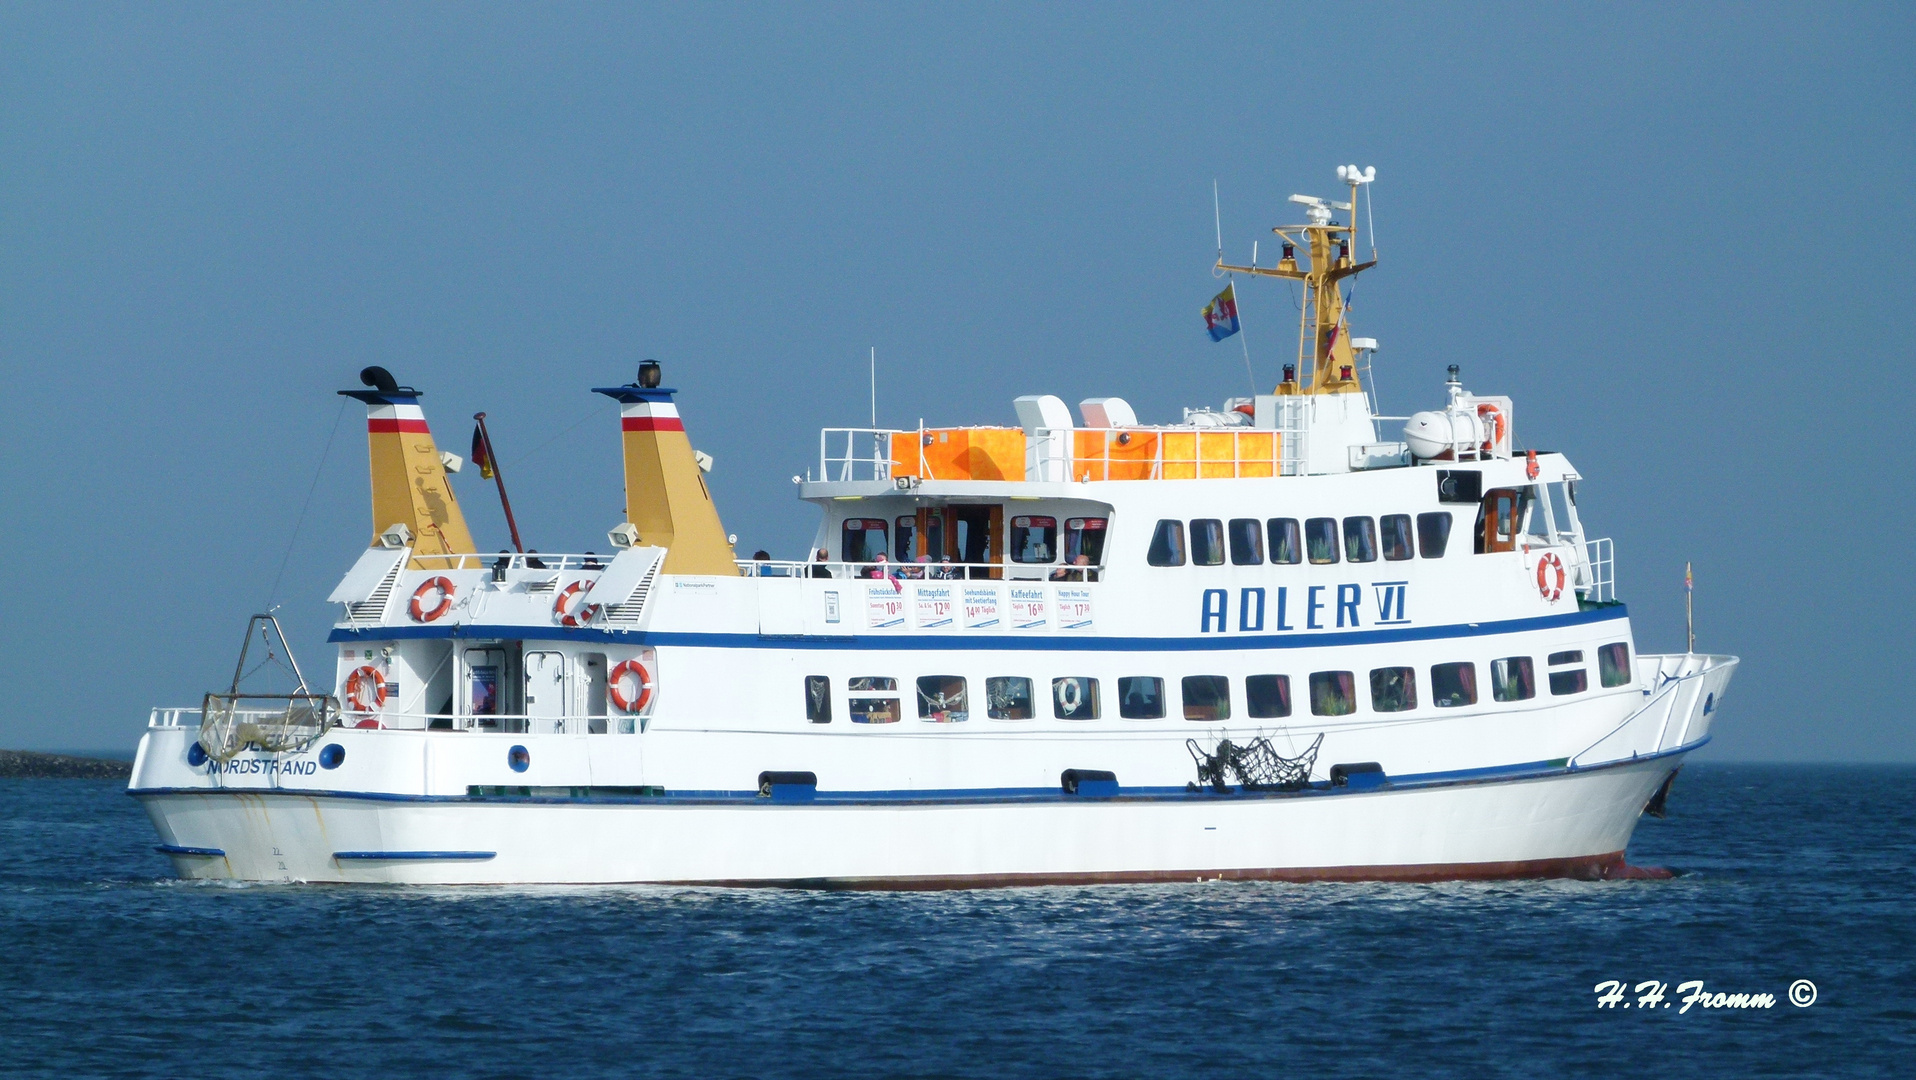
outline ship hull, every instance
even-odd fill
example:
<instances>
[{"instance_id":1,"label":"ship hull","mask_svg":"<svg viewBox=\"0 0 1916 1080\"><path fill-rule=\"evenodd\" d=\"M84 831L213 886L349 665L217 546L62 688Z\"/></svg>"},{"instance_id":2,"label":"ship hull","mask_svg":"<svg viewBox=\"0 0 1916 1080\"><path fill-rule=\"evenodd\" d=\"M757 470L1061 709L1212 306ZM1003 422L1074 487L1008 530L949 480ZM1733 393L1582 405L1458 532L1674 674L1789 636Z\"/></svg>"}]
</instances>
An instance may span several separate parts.
<instances>
[{"instance_id":1,"label":"ship hull","mask_svg":"<svg viewBox=\"0 0 1916 1080\"><path fill-rule=\"evenodd\" d=\"M276 791L137 791L181 877L218 880L407 884L581 884L650 883L886 889L924 889L1225 879L1306 881L1597 878L1615 875L1642 810L1693 747L1598 766L1420 783L1368 791L1316 788L1304 792L902 801L821 798L817 801L723 800L422 799Z\"/></svg>"}]
</instances>

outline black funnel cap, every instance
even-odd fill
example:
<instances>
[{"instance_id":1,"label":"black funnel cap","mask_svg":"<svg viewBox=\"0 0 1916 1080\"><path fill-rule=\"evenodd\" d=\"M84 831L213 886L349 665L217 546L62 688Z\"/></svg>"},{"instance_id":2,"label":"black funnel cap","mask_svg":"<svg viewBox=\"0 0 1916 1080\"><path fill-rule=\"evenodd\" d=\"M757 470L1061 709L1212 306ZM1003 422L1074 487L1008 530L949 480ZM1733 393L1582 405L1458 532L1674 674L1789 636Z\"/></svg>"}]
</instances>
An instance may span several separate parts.
<instances>
[{"instance_id":1,"label":"black funnel cap","mask_svg":"<svg viewBox=\"0 0 1916 1080\"><path fill-rule=\"evenodd\" d=\"M377 365L364 367L360 373L360 380L365 385L387 393L393 393L399 390L397 382L387 369Z\"/></svg>"}]
</instances>

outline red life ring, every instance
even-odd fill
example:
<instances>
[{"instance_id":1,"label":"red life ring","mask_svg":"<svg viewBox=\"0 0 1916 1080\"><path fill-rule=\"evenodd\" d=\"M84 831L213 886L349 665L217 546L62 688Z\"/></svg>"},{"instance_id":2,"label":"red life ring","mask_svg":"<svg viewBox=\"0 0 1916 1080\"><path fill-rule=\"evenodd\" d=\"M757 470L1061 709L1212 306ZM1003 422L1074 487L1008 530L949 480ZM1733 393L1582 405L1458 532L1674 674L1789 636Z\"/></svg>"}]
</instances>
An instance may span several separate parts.
<instances>
[{"instance_id":1,"label":"red life ring","mask_svg":"<svg viewBox=\"0 0 1916 1080\"><path fill-rule=\"evenodd\" d=\"M1494 453L1497 445L1504 440L1506 427L1504 415L1495 404L1485 403L1479 405L1477 411L1479 418L1485 421L1487 438L1482 447L1482 453Z\"/></svg>"},{"instance_id":2,"label":"red life ring","mask_svg":"<svg viewBox=\"0 0 1916 1080\"><path fill-rule=\"evenodd\" d=\"M347 677L344 688L346 701L350 711L359 714L372 714L383 706L388 697L386 680L376 667L368 665L354 669Z\"/></svg>"},{"instance_id":3,"label":"red life ring","mask_svg":"<svg viewBox=\"0 0 1916 1080\"><path fill-rule=\"evenodd\" d=\"M599 612L598 605L583 605L575 612L570 609L572 599L591 586L586 580L579 580L572 583L559 593L554 606L554 615L562 625L569 627L578 627L589 621Z\"/></svg>"},{"instance_id":4,"label":"red life ring","mask_svg":"<svg viewBox=\"0 0 1916 1080\"><path fill-rule=\"evenodd\" d=\"M1555 602L1561 597L1566 581L1565 571L1562 563L1556 554L1547 552L1538 560L1536 576L1538 588L1543 598L1550 602ZM1554 569L1554 583L1549 575Z\"/></svg>"},{"instance_id":5,"label":"red life ring","mask_svg":"<svg viewBox=\"0 0 1916 1080\"><path fill-rule=\"evenodd\" d=\"M410 617L417 622L431 622L443 616L451 607L456 588L449 578L442 576L436 576L422 583L412 595L409 606ZM429 610L425 608L422 602L425 596L433 590L437 590L440 596L438 604Z\"/></svg>"},{"instance_id":6,"label":"red life ring","mask_svg":"<svg viewBox=\"0 0 1916 1080\"><path fill-rule=\"evenodd\" d=\"M639 660L626 660L615 666L608 675L607 693L612 703L620 710L630 713L642 711L650 702L654 689L654 684L651 674ZM627 675L634 675L637 680L637 691L629 698L623 689Z\"/></svg>"}]
</instances>

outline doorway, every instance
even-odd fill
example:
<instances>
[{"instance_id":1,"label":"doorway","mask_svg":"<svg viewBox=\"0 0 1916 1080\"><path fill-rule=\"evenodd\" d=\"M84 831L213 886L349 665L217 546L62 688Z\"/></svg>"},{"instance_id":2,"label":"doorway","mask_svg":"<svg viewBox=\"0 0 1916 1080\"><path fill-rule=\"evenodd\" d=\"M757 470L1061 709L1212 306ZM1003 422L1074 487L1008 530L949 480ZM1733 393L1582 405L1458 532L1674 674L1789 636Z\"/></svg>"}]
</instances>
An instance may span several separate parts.
<instances>
[{"instance_id":1,"label":"doorway","mask_svg":"<svg viewBox=\"0 0 1916 1080\"><path fill-rule=\"evenodd\" d=\"M966 575L973 579L997 578L1000 572L996 567L984 565L999 562L1002 557L1001 545L996 539L1002 522L1002 507L995 505L959 505L950 508L952 526L947 543L954 562L969 564Z\"/></svg>"}]
</instances>

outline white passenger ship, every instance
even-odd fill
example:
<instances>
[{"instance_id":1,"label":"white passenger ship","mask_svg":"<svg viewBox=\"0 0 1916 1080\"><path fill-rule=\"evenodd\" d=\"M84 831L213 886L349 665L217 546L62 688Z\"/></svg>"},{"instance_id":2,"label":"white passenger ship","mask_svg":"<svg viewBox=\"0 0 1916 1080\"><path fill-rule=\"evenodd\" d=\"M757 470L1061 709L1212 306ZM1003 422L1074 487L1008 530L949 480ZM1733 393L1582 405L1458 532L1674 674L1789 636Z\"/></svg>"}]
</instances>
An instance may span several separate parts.
<instances>
[{"instance_id":1,"label":"white passenger ship","mask_svg":"<svg viewBox=\"0 0 1916 1080\"><path fill-rule=\"evenodd\" d=\"M1299 197L1309 221L1281 228L1282 261L1219 271L1292 280L1304 287L1298 361L1275 392L1185 411L1181 424L1145 425L1121 398L1017 397L1015 426L827 429L800 495L823 512L806 561L737 560L711 500L672 391L649 362L635 383L596 390L620 402L627 506L607 556L478 553L414 391L371 367L350 395L367 404L375 537L328 598L339 605L332 692L208 693L200 709L155 709L130 781L180 876L264 881L447 883L665 882L902 888L1209 879L1417 879L1618 875L1639 813L1661 800L1685 755L1704 743L1736 660L1704 655L1639 656L1613 584L1610 542L1585 536L1572 465L1558 452L1518 449L1511 400L1466 392L1454 367L1437 408L1408 418L1376 416L1367 387L1372 340L1349 337L1343 282L1374 264L1352 259L1359 177L1352 168L1350 204Z\"/></svg>"}]
</instances>

